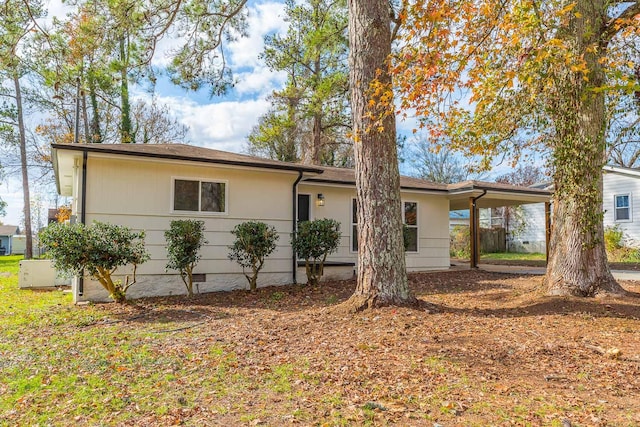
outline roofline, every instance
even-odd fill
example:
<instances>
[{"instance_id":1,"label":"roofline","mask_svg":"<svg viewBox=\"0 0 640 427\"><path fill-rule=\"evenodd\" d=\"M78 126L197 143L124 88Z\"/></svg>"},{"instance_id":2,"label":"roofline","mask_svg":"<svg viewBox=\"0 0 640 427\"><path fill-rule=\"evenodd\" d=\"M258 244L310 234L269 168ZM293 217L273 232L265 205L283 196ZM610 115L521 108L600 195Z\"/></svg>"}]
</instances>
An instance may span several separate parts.
<instances>
[{"instance_id":1,"label":"roofline","mask_svg":"<svg viewBox=\"0 0 640 427\"><path fill-rule=\"evenodd\" d=\"M542 196L551 196L553 192L546 190L531 190L515 188L496 188L491 186L487 186L471 184L460 188L452 189L448 190L448 194L458 194L477 190L481 191L496 192L515 193Z\"/></svg>"},{"instance_id":2,"label":"roofline","mask_svg":"<svg viewBox=\"0 0 640 427\"><path fill-rule=\"evenodd\" d=\"M317 184L331 184L349 186L355 186L355 181L348 181L325 179L311 177L306 179L302 182L306 183ZM405 186L401 185L400 187L402 191L403 190L425 192L431 192L446 193L449 191L447 189L437 188L430 188L411 186Z\"/></svg>"},{"instance_id":3,"label":"roofline","mask_svg":"<svg viewBox=\"0 0 640 427\"><path fill-rule=\"evenodd\" d=\"M220 164L255 168L315 173L320 174L324 172L323 169L300 165L290 164L260 164L247 161L241 161L200 158L188 156L168 154L150 153L144 153L140 152L119 150L107 148L100 148L98 149L91 145L87 144L52 144L51 147L55 149L85 152L110 154L137 157L141 157L163 159L187 161L194 162ZM103 147L109 144L104 144Z\"/></svg>"},{"instance_id":4,"label":"roofline","mask_svg":"<svg viewBox=\"0 0 640 427\"><path fill-rule=\"evenodd\" d=\"M637 177L640 177L640 170L637 169L618 166L612 165L606 165L604 166L603 167L603 171L608 172L624 174Z\"/></svg>"}]
</instances>

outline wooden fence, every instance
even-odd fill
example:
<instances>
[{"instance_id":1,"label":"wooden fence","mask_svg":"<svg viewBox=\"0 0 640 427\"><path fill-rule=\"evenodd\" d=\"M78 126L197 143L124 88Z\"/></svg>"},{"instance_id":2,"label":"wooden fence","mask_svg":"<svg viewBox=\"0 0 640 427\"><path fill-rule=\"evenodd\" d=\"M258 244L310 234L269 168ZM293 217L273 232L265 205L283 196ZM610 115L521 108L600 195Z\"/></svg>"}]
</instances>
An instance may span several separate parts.
<instances>
[{"instance_id":1,"label":"wooden fence","mask_svg":"<svg viewBox=\"0 0 640 427\"><path fill-rule=\"evenodd\" d=\"M480 245L481 253L491 253L506 252L506 232L504 228L480 228Z\"/></svg>"}]
</instances>

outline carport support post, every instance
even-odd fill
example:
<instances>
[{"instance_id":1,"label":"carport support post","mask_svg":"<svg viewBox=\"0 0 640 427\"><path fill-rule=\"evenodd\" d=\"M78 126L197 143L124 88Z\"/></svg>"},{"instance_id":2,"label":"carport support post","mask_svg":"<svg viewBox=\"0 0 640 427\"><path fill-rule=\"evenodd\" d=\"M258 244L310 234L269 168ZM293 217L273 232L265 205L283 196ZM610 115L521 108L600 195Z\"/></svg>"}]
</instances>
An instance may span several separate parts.
<instances>
[{"instance_id":1,"label":"carport support post","mask_svg":"<svg viewBox=\"0 0 640 427\"><path fill-rule=\"evenodd\" d=\"M469 203L470 221L469 225L470 229L470 267L473 269L478 267L479 257L479 232L478 234L479 226L479 214L478 210L476 206L476 198L470 196Z\"/></svg>"},{"instance_id":2,"label":"carport support post","mask_svg":"<svg viewBox=\"0 0 640 427\"><path fill-rule=\"evenodd\" d=\"M549 257L550 246L551 230L551 202L545 202L545 242L546 246L545 257L545 262L548 263Z\"/></svg>"}]
</instances>

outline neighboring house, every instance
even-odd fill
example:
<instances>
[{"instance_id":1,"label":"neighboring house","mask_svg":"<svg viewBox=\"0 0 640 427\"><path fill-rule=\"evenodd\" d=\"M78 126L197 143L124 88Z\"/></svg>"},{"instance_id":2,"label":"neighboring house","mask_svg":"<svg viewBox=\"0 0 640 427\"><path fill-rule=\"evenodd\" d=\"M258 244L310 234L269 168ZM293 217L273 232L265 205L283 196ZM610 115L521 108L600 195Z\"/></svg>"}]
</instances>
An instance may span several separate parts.
<instances>
[{"instance_id":1,"label":"neighboring house","mask_svg":"<svg viewBox=\"0 0 640 427\"><path fill-rule=\"evenodd\" d=\"M605 227L618 227L623 233L624 244L634 247L640 247L640 169L629 168L608 165L603 167L603 223ZM519 208L526 223L514 236L509 245L509 250L516 252L545 252L544 217L544 204L530 204ZM548 184L545 188L549 188Z\"/></svg>"},{"instance_id":2,"label":"neighboring house","mask_svg":"<svg viewBox=\"0 0 640 427\"><path fill-rule=\"evenodd\" d=\"M0 225L0 256L4 255L8 255L12 254L14 238L19 232L19 227L12 225Z\"/></svg>"},{"instance_id":3,"label":"neighboring house","mask_svg":"<svg viewBox=\"0 0 640 427\"><path fill-rule=\"evenodd\" d=\"M546 253L546 241L545 216L544 211L545 207L544 203L540 204L530 204L521 206L515 209L509 222L509 227L506 244L507 252L524 253Z\"/></svg>"},{"instance_id":4,"label":"neighboring house","mask_svg":"<svg viewBox=\"0 0 640 427\"><path fill-rule=\"evenodd\" d=\"M463 210L450 211L449 216L449 223L450 231L453 231L454 227L461 226L469 227L470 215L468 208Z\"/></svg>"},{"instance_id":5,"label":"neighboring house","mask_svg":"<svg viewBox=\"0 0 640 427\"><path fill-rule=\"evenodd\" d=\"M22 234L20 235L15 235L12 240L11 255L24 255L26 248L26 236ZM40 247L38 237L35 233L32 237L32 255L35 257L41 256L44 252L44 248Z\"/></svg>"},{"instance_id":6,"label":"neighboring house","mask_svg":"<svg viewBox=\"0 0 640 427\"><path fill-rule=\"evenodd\" d=\"M487 228L502 227L503 225L502 217L492 216L492 214L495 209L489 208L484 208L479 210L479 223L481 228ZM470 214L468 208L463 210L450 211L449 223L451 231L455 226L469 226Z\"/></svg>"},{"instance_id":7,"label":"neighboring house","mask_svg":"<svg viewBox=\"0 0 640 427\"><path fill-rule=\"evenodd\" d=\"M603 221L605 227L618 227L624 234L624 241L626 245L634 247L640 247L640 169L635 169L616 166L605 166L603 169L603 208L604 214Z\"/></svg>"},{"instance_id":8,"label":"neighboring house","mask_svg":"<svg viewBox=\"0 0 640 427\"><path fill-rule=\"evenodd\" d=\"M339 271L341 277L352 277L357 257L357 239L355 175L353 170L288 163L181 144L154 145L120 144L54 144L52 152L58 190L61 195L72 197L72 221L90 223L96 220L119 224L146 231L146 245L152 258L138 269L138 283L129 290L131 297L185 293L184 286L175 271L166 272L166 246L164 234L173 218L195 218L205 221L207 245L202 248L202 258L196 268L198 276L197 292L205 292L246 288L246 280L239 265L227 259L228 247L234 241L230 230L243 221L258 220L274 226L280 235L276 250L267 260L259 277L259 286L305 282L304 268L299 268L291 250L290 237L298 221L332 217L341 223L342 238L337 252L328 258L334 265L324 271L330 276ZM507 204L534 203L549 200L550 192L501 184L470 181L449 185L433 183L413 178L401 177L402 216L409 230L410 241L406 256L408 271L449 269L449 210L468 209L474 199L477 207L493 207ZM76 280L73 287L74 300L107 300L106 292L96 282Z\"/></svg>"}]
</instances>

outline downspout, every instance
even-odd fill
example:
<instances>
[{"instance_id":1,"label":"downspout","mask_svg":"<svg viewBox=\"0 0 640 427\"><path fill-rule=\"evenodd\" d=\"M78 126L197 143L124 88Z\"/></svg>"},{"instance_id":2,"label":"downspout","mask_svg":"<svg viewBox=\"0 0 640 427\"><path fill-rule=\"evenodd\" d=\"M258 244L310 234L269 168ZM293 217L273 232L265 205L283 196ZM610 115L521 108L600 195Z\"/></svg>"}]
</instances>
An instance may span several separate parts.
<instances>
[{"instance_id":1,"label":"downspout","mask_svg":"<svg viewBox=\"0 0 640 427\"><path fill-rule=\"evenodd\" d=\"M81 204L80 223L85 224L86 218L86 194L87 166L88 152L83 150L82 169L81 192ZM78 296L83 296L84 279L83 274L80 275L78 286Z\"/></svg>"},{"instance_id":2,"label":"downspout","mask_svg":"<svg viewBox=\"0 0 640 427\"><path fill-rule=\"evenodd\" d=\"M472 209L474 210L473 215L474 220L472 226L471 230L472 230L471 236L473 240L473 247L475 253L471 255L473 262L472 268L476 268L479 262L480 254L480 249L479 245L480 241L479 234L479 214L477 210L476 202L487 194L487 189L482 189L483 193L476 197L472 197Z\"/></svg>"},{"instance_id":3,"label":"downspout","mask_svg":"<svg viewBox=\"0 0 640 427\"><path fill-rule=\"evenodd\" d=\"M292 236L295 236L297 229L297 185L301 180L303 176L303 172L298 170L298 176L296 180L293 184L292 191ZM295 252L292 246L292 266L293 280L293 284L297 284L297 257Z\"/></svg>"}]
</instances>

